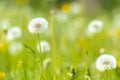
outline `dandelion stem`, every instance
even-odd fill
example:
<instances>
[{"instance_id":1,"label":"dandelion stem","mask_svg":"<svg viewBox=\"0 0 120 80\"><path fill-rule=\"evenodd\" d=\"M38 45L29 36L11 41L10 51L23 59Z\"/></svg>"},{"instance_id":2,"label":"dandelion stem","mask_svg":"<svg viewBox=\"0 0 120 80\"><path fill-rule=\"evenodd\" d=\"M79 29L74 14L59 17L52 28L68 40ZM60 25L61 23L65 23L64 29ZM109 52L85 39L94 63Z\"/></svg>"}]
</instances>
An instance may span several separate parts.
<instances>
[{"instance_id":1,"label":"dandelion stem","mask_svg":"<svg viewBox=\"0 0 120 80\"><path fill-rule=\"evenodd\" d=\"M106 80L109 80L108 70L106 70Z\"/></svg>"},{"instance_id":2,"label":"dandelion stem","mask_svg":"<svg viewBox=\"0 0 120 80\"><path fill-rule=\"evenodd\" d=\"M42 66L42 55L41 48L41 44L39 43L38 42L39 49L38 53L39 52L38 56L40 60L40 70L41 68L40 73L41 75L42 73L42 69L43 71ZM37 41L40 42L40 35L41 34L37 33ZM41 78L43 78L42 75Z\"/></svg>"},{"instance_id":3,"label":"dandelion stem","mask_svg":"<svg viewBox=\"0 0 120 80\"><path fill-rule=\"evenodd\" d=\"M40 59L41 65L42 67L42 55L41 48L41 44L40 43L38 44L39 48L39 54L38 54ZM38 42L40 42L41 41L40 36L40 34L37 34Z\"/></svg>"}]
</instances>

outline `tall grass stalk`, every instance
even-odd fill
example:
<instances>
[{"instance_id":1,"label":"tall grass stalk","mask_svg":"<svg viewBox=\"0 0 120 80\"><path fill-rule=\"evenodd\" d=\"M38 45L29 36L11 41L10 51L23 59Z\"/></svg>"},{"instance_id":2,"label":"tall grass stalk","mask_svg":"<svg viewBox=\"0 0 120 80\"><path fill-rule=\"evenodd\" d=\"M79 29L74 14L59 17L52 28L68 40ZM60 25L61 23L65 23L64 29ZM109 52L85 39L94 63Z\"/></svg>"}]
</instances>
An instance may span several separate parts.
<instances>
[{"instance_id":1,"label":"tall grass stalk","mask_svg":"<svg viewBox=\"0 0 120 80\"><path fill-rule=\"evenodd\" d=\"M88 51L86 47L86 52L85 59L87 62L86 61L85 72L85 76L84 80L90 80L91 75L90 70L90 56Z\"/></svg>"},{"instance_id":2,"label":"tall grass stalk","mask_svg":"<svg viewBox=\"0 0 120 80\"><path fill-rule=\"evenodd\" d=\"M54 22L53 15L51 15L50 18L50 24L52 35L51 39L52 43L52 60L53 58L52 62L53 61L52 65L53 69L53 73L55 74L57 64L56 66L56 55L57 57L56 52L56 47L55 34Z\"/></svg>"}]
</instances>

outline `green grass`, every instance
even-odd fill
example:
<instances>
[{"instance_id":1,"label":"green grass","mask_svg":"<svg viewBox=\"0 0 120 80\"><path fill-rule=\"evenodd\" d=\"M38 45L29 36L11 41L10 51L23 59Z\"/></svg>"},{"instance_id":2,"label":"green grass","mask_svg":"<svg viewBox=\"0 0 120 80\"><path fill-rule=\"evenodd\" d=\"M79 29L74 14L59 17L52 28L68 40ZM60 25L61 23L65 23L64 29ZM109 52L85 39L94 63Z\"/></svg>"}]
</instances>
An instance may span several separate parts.
<instances>
[{"instance_id":1,"label":"green grass","mask_svg":"<svg viewBox=\"0 0 120 80\"><path fill-rule=\"evenodd\" d=\"M110 35L110 29L114 30L118 29L116 25L112 25L113 21L111 17L103 13L99 14L92 19L91 19L84 15L84 12L76 14L72 14L66 13L68 19L64 20L58 19L57 13L58 15L59 11L60 10L56 10L55 14L52 15L52 20L51 22L51 17L49 13L49 11L40 10L36 11L32 10L29 6L22 6L22 7L14 5L10 5L6 6L4 3L0 2L0 22L5 19L9 21L10 24L9 27L18 26L22 29L22 37L14 41L20 41L23 45L23 51L16 55L10 55L8 50L9 46L12 43L8 41L4 41L3 34L3 32L0 28L0 72L5 72L6 76L5 80L88 80L84 77L88 75L90 78L90 80L101 80L107 77L105 72L99 72L96 68L96 67L95 63L98 56L101 55L99 51L101 48L105 48L105 53L113 55L117 60L119 60L120 54L120 46L119 39L120 41L120 36L119 34L117 38L115 31L111 31L114 34ZM40 35L40 39L48 41L50 43L51 49L50 51L44 54L42 54L42 60L43 62L50 57L51 61L47 63L47 67L45 69L42 65L42 71L41 68L39 54L36 50L36 44L39 42L36 40L37 36L33 34L31 34L28 30L28 24L31 19L35 18L38 17L43 17L47 19L49 23L49 27L47 31L45 33L41 34ZM86 30L90 21L95 19L98 19L103 21L104 25L104 28L102 32L98 33L93 36L88 37L86 34ZM120 71L120 67L115 69L109 71L109 80L119 80ZM1 45L7 43L8 48L6 46L4 51L2 46ZM68 73L73 74L73 75L72 79L68 74ZM116 14L112 14L113 17ZM73 68L70 67L73 66ZM1 79L1 74L0 77Z\"/></svg>"}]
</instances>

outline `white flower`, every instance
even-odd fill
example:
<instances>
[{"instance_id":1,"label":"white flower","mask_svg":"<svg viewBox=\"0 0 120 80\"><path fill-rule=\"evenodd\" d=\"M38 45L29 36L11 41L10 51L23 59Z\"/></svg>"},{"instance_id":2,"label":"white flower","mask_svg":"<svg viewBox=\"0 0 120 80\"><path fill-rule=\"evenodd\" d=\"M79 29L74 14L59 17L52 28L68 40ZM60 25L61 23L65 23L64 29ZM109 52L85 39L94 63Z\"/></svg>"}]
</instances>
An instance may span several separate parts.
<instances>
[{"instance_id":1,"label":"white flower","mask_svg":"<svg viewBox=\"0 0 120 80\"><path fill-rule=\"evenodd\" d=\"M19 42L15 42L11 44L10 45L9 50L10 54L14 55L21 52L23 47L21 43Z\"/></svg>"},{"instance_id":2,"label":"white flower","mask_svg":"<svg viewBox=\"0 0 120 80\"><path fill-rule=\"evenodd\" d=\"M116 13L118 14L115 14L113 21L113 26L116 27L120 27L120 21L119 23L120 19L120 14Z\"/></svg>"},{"instance_id":3,"label":"white flower","mask_svg":"<svg viewBox=\"0 0 120 80\"><path fill-rule=\"evenodd\" d=\"M102 31L103 26L103 22L99 20L95 20L91 22L90 23L88 26L88 32L91 33L97 33Z\"/></svg>"},{"instance_id":4,"label":"white flower","mask_svg":"<svg viewBox=\"0 0 120 80\"><path fill-rule=\"evenodd\" d=\"M41 51L42 53L50 51L50 46L48 42L46 41L41 41L40 44L37 45L37 49L40 53L40 49L41 49ZM40 48L38 47L42 47Z\"/></svg>"},{"instance_id":5,"label":"white flower","mask_svg":"<svg viewBox=\"0 0 120 80\"><path fill-rule=\"evenodd\" d=\"M114 68L116 68L116 63L117 63L115 58L111 55L105 54L104 54L99 57L98 58L96 62L96 67L99 71L103 71L108 70Z\"/></svg>"},{"instance_id":6,"label":"white flower","mask_svg":"<svg viewBox=\"0 0 120 80\"><path fill-rule=\"evenodd\" d=\"M58 21L62 22L66 22L68 19L68 15L59 11L55 16Z\"/></svg>"},{"instance_id":7,"label":"white flower","mask_svg":"<svg viewBox=\"0 0 120 80\"><path fill-rule=\"evenodd\" d=\"M42 18L36 18L34 19L33 19L29 22L28 29L31 33L42 33L47 30L48 26L48 23L46 19Z\"/></svg>"},{"instance_id":8,"label":"white flower","mask_svg":"<svg viewBox=\"0 0 120 80\"><path fill-rule=\"evenodd\" d=\"M4 30L10 29L9 28L10 24L8 20L4 19L5 20L2 20L0 27Z\"/></svg>"},{"instance_id":9,"label":"white flower","mask_svg":"<svg viewBox=\"0 0 120 80\"><path fill-rule=\"evenodd\" d=\"M17 27L10 28L7 33L7 40L13 40L21 37L22 35L21 29L20 28L16 26Z\"/></svg>"},{"instance_id":10,"label":"white flower","mask_svg":"<svg viewBox=\"0 0 120 80\"><path fill-rule=\"evenodd\" d=\"M76 13L75 14L80 12L81 10L82 12L82 7L79 3L75 3L75 2L71 4L71 9L72 13Z\"/></svg>"}]
</instances>

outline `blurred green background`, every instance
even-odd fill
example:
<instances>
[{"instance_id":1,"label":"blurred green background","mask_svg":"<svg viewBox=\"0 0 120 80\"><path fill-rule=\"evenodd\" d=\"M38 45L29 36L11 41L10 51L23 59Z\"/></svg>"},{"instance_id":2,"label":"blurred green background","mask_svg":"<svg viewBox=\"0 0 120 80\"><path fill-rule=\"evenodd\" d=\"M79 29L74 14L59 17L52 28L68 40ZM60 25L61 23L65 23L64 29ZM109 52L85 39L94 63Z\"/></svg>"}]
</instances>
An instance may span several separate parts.
<instances>
[{"instance_id":1,"label":"blurred green background","mask_svg":"<svg viewBox=\"0 0 120 80\"><path fill-rule=\"evenodd\" d=\"M22 36L20 39L14 40L25 44L29 46L37 53L35 44L39 42L36 41L36 35L31 34L28 30L28 23L34 18L40 17L44 17L48 22L49 23L49 27L47 31L43 34L40 36L41 40L45 40L49 42L51 46L51 51L46 54L43 54L43 61L49 58L52 60L50 64L47 64L47 68L43 71L43 75L46 79L47 80L89 80L84 77L87 76L85 75L90 76L91 80L100 80L104 79L104 71L103 73L98 71L95 66L95 62L98 56L101 55L100 51L101 49L105 49L105 53L107 53L113 55L117 60L118 62L120 59L120 41L119 43L120 37L120 0L0 0L0 27L4 26L3 25L7 25L7 27L11 27L18 26L21 28L22 32ZM39 72L39 67L38 63L34 58L32 53L24 46L22 52L19 53L21 54L13 55L15 56L9 54L10 52L8 51L10 46L12 42L6 41L5 41L4 37L6 36L1 28L0 31L0 79L3 80L40 80L39 77L41 75ZM93 20L99 20L103 21L103 23L104 27L102 32L98 33L91 37L86 34L86 28L87 30L89 23ZM120 76L120 63L119 61L116 69L110 71L110 78L112 78L108 80L119 80ZM57 50L56 51L56 59L55 57L56 65L55 73L54 75L53 64L53 49ZM75 75L72 79L68 77L71 77L66 73L71 73L71 66L73 66L75 70L76 70ZM55 48L53 48L52 36L53 36L51 28L53 26L54 28ZM5 21L5 24L1 24ZM8 24L8 26L6 22L10 23ZM20 68L19 70L19 66L21 66Z\"/></svg>"}]
</instances>

